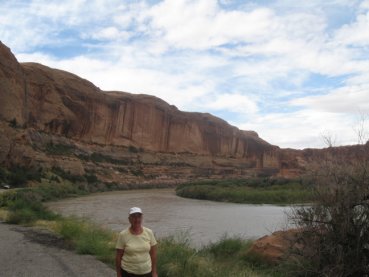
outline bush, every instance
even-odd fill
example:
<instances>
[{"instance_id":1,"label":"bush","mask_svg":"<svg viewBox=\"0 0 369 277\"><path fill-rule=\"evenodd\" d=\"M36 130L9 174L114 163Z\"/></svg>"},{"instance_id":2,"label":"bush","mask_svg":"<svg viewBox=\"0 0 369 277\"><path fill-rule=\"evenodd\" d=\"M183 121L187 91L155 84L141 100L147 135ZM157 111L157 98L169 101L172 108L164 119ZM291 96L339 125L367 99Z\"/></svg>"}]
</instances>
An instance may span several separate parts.
<instances>
[{"instance_id":1,"label":"bush","mask_svg":"<svg viewBox=\"0 0 369 277\"><path fill-rule=\"evenodd\" d=\"M205 250L213 255L217 258L224 258L222 259L228 258L235 259L234 255L247 248L250 246L250 242L242 240L241 238L228 238L225 234L220 240L216 242L211 244L205 248Z\"/></svg>"},{"instance_id":2,"label":"bush","mask_svg":"<svg viewBox=\"0 0 369 277\"><path fill-rule=\"evenodd\" d=\"M33 222L37 220L37 216L35 212L33 210L26 208L28 209L22 209L13 211L9 213L6 219L6 222L12 224L28 224Z\"/></svg>"},{"instance_id":3,"label":"bush","mask_svg":"<svg viewBox=\"0 0 369 277\"><path fill-rule=\"evenodd\" d=\"M84 176L88 183L90 184L94 184L98 182L99 180L96 175L92 174L85 174Z\"/></svg>"},{"instance_id":4,"label":"bush","mask_svg":"<svg viewBox=\"0 0 369 277\"><path fill-rule=\"evenodd\" d=\"M48 210L38 201L34 199L34 197L29 194L23 194L23 196L20 196L16 199L8 203L8 207L9 213L8 217L5 221L12 224L26 224L31 223L39 219L48 220L52 220L57 218L58 216L52 212Z\"/></svg>"},{"instance_id":5,"label":"bush","mask_svg":"<svg viewBox=\"0 0 369 277\"><path fill-rule=\"evenodd\" d=\"M333 149L328 149L324 162L321 162L311 169L312 177L316 184L315 191L315 204L308 207L302 207L296 210L293 219L304 230L303 237L309 251L303 251L301 254L304 260L309 261L311 276L367 276L369 272L369 180L369 142L365 145L361 145L354 154L349 157L339 153L335 153Z\"/></svg>"},{"instance_id":6,"label":"bush","mask_svg":"<svg viewBox=\"0 0 369 277\"><path fill-rule=\"evenodd\" d=\"M99 259L103 261L108 263L113 264L114 260L114 252L113 233L110 231L101 228L89 222L74 218L66 218L58 221L57 232L65 239L71 243L79 254L87 254L96 256Z\"/></svg>"},{"instance_id":7,"label":"bush","mask_svg":"<svg viewBox=\"0 0 369 277\"><path fill-rule=\"evenodd\" d=\"M69 171L67 172L63 169L59 167L52 167L52 172L57 175L64 179L71 181L72 183L81 182L86 182L86 178L84 176L71 174Z\"/></svg>"},{"instance_id":8,"label":"bush","mask_svg":"<svg viewBox=\"0 0 369 277\"><path fill-rule=\"evenodd\" d=\"M13 128L18 128L19 127L17 122L16 118L14 118L9 122L9 126Z\"/></svg>"},{"instance_id":9,"label":"bush","mask_svg":"<svg viewBox=\"0 0 369 277\"><path fill-rule=\"evenodd\" d=\"M73 153L73 150L76 148L72 145L60 144L54 144L52 141L47 144L46 145L45 149L48 154L57 155L69 155Z\"/></svg>"},{"instance_id":10,"label":"bush","mask_svg":"<svg viewBox=\"0 0 369 277\"><path fill-rule=\"evenodd\" d=\"M129 152L134 153L138 153L139 151L139 149L134 146L129 146L128 148Z\"/></svg>"},{"instance_id":11,"label":"bush","mask_svg":"<svg viewBox=\"0 0 369 277\"><path fill-rule=\"evenodd\" d=\"M301 183L294 180L268 179L253 179L249 180L215 180L189 183L181 185L176 188L176 194L183 197L228 202L258 204L287 204L309 202L313 200L312 191L310 185L302 185Z\"/></svg>"},{"instance_id":12,"label":"bush","mask_svg":"<svg viewBox=\"0 0 369 277\"><path fill-rule=\"evenodd\" d=\"M169 237L160 241L158 251L158 276L169 277L174 276L183 277L187 276L200 277L214 276L215 269L209 258L204 257L199 255L194 249L189 246L187 242L176 241L175 237Z\"/></svg>"},{"instance_id":13,"label":"bush","mask_svg":"<svg viewBox=\"0 0 369 277\"><path fill-rule=\"evenodd\" d=\"M32 181L32 180L40 182L43 175L42 168L29 168L22 166L12 166L9 171L9 175L7 177L8 181L11 186L18 187L25 186L27 182L28 181Z\"/></svg>"},{"instance_id":14,"label":"bush","mask_svg":"<svg viewBox=\"0 0 369 277\"><path fill-rule=\"evenodd\" d=\"M7 182L8 180L8 173L4 168L0 167L0 184L3 182Z\"/></svg>"}]
</instances>

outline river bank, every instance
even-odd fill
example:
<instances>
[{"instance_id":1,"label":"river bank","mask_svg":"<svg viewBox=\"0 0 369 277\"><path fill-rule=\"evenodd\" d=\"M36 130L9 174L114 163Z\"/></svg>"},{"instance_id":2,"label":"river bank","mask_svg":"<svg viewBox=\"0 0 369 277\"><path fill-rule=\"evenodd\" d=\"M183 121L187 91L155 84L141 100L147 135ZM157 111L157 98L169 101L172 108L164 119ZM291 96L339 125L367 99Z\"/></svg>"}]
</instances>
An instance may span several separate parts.
<instances>
[{"instance_id":1,"label":"river bank","mask_svg":"<svg viewBox=\"0 0 369 277\"><path fill-rule=\"evenodd\" d=\"M160 276L186 276L190 271L192 276L285 276L280 274L279 267L265 265L261 259L256 259L252 255L248 255L248 249L250 241L235 237L223 238L198 248L192 247L189 242L191 238L182 234L176 234L175 236L160 238L158 251L159 259L158 267ZM4 193L0 198L1 216L9 223L39 226L51 231L59 236L78 253L92 255L111 266L114 261L114 248L117 234L88 220L70 217L64 217L48 210L42 201L52 198L46 192L54 188L45 187L30 189L21 189ZM75 195L73 190L68 192L62 185L59 189L64 188L64 196Z\"/></svg>"},{"instance_id":2,"label":"river bank","mask_svg":"<svg viewBox=\"0 0 369 277\"><path fill-rule=\"evenodd\" d=\"M210 180L190 182L176 187L176 194L179 196L188 198L226 202L250 204L265 204L288 205L313 202L314 198L312 187L310 184L305 184L300 180L276 179L264 178L254 178L256 179L238 180Z\"/></svg>"}]
</instances>

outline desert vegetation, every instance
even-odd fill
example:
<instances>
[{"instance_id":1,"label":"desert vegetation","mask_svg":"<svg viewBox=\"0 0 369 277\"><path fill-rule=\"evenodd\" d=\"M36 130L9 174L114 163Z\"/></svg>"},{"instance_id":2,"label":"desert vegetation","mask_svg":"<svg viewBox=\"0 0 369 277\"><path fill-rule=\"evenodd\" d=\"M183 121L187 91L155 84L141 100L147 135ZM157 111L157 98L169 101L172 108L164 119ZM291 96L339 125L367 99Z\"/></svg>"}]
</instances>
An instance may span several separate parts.
<instances>
[{"instance_id":1,"label":"desert vegetation","mask_svg":"<svg viewBox=\"0 0 369 277\"><path fill-rule=\"evenodd\" d=\"M21 166L17 165L14 165L9 168L1 167L0 165L0 183L8 184L12 186L13 187L23 187L29 181L35 181L40 182L43 175L43 171L42 168L30 167Z\"/></svg>"}]
</instances>

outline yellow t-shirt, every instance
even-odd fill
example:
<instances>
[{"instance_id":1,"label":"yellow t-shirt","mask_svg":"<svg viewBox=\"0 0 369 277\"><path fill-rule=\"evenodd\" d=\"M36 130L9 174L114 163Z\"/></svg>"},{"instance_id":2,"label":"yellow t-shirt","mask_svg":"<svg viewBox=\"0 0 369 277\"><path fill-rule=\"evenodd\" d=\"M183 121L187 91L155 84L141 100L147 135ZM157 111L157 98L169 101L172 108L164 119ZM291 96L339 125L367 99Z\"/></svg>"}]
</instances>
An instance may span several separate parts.
<instances>
[{"instance_id":1,"label":"yellow t-shirt","mask_svg":"<svg viewBox=\"0 0 369 277\"><path fill-rule=\"evenodd\" d=\"M116 245L116 249L123 249L124 252L121 263L121 267L127 272L140 275L149 273L152 269L151 258L149 253L151 246L158 244L151 229L143 227L143 231L141 234L137 235L132 234L128 228L120 232Z\"/></svg>"}]
</instances>

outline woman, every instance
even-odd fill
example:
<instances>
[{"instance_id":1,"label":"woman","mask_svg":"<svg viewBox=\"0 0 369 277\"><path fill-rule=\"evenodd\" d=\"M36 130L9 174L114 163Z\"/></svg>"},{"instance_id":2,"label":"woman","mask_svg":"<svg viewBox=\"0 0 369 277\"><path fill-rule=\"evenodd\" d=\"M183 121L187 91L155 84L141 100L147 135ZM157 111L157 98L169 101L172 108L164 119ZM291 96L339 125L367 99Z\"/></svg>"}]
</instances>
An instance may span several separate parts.
<instances>
[{"instance_id":1,"label":"woman","mask_svg":"<svg viewBox=\"0 0 369 277\"><path fill-rule=\"evenodd\" d=\"M116 265L117 277L134 277L138 276L149 277L157 277L156 258L156 248L157 242L151 229L142 226L143 213L141 209L137 207L132 207L129 212L129 221L131 225L130 227L120 232L116 245Z\"/></svg>"}]
</instances>

